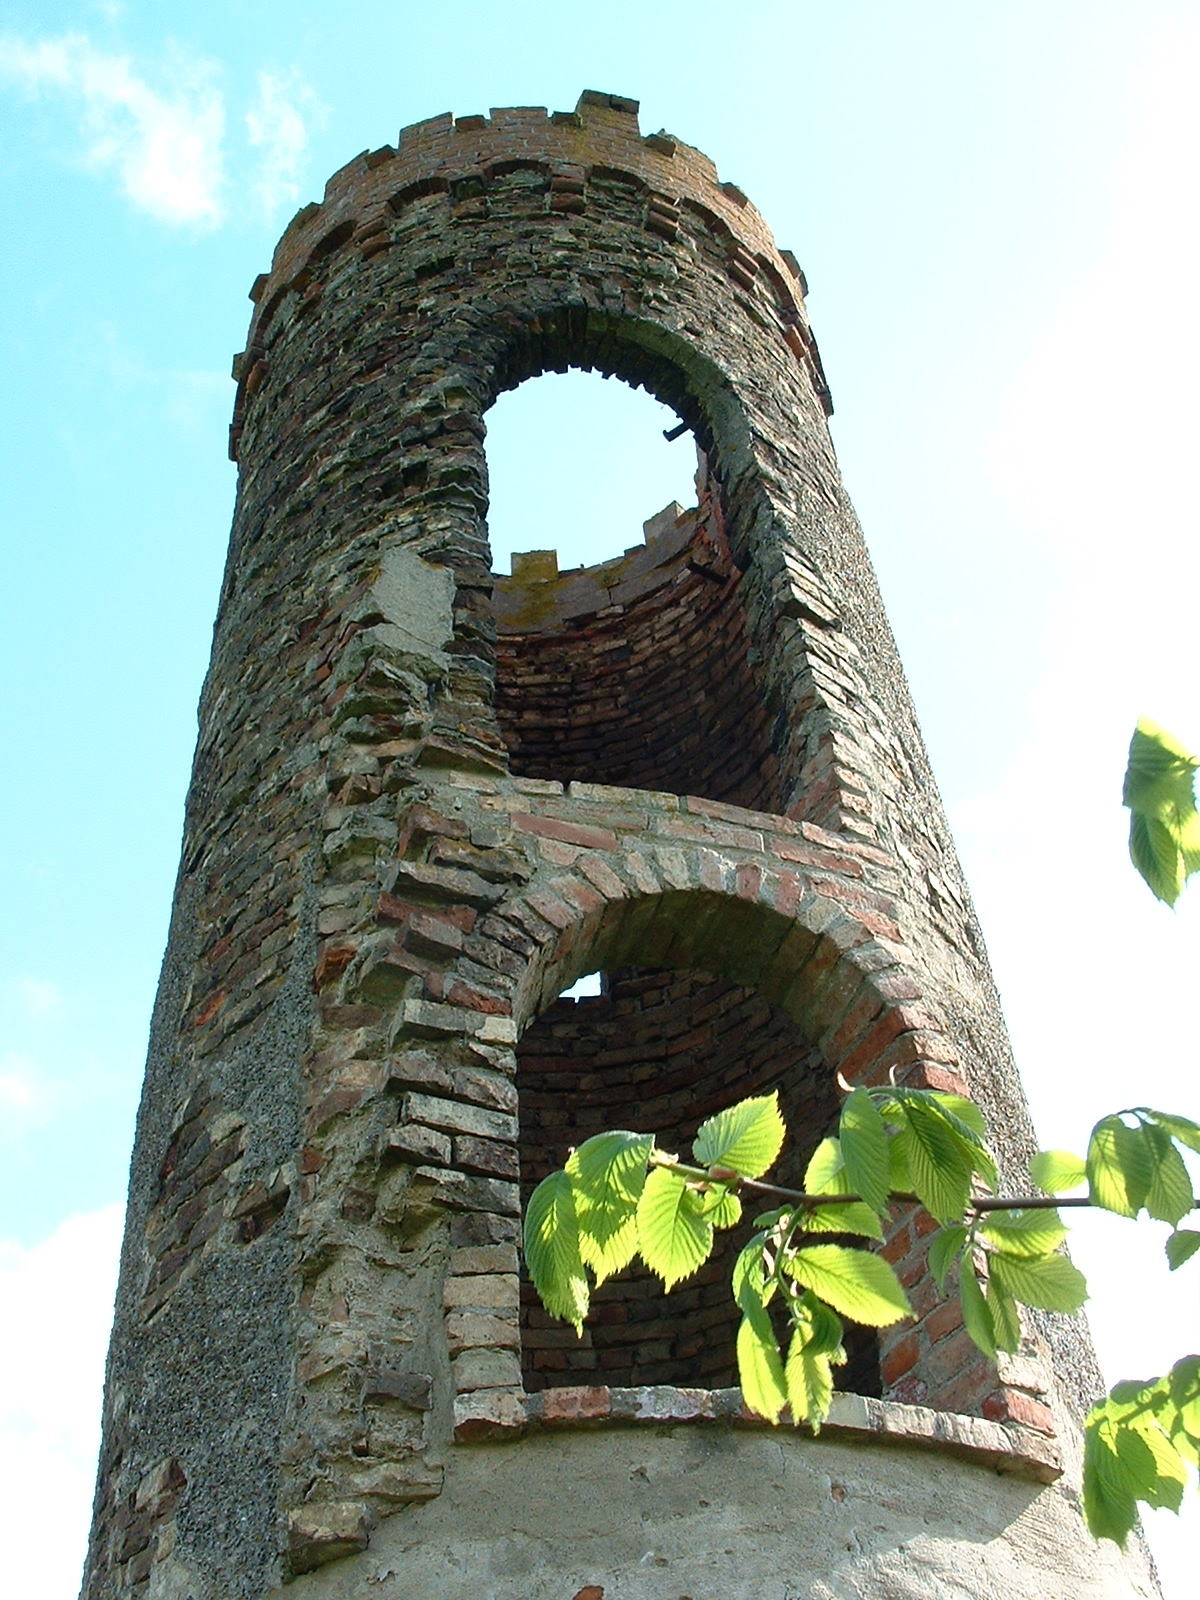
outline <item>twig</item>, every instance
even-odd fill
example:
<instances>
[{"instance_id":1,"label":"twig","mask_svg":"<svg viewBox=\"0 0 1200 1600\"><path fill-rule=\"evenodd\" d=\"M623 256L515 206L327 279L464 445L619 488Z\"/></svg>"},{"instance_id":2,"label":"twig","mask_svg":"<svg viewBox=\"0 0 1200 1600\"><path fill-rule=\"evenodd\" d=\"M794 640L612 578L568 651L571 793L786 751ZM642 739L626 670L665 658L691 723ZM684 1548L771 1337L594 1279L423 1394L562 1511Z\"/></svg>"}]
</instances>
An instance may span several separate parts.
<instances>
[{"instance_id":1,"label":"twig","mask_svg":"<svg viewBox=\"0 0 1200 1600\"><path fill-rule=\"evenodd\" d=\"M651 1165L665 1166L687 1178L707 1183L718 1182L742 1189L791 1201L807 1209L828 1205L862 1203L862 1197L856 1194L808 1194L796 1189L742 1176L726 1169L706 1169L663 1158L656 1152L651 1157ZM1055 1209L1059 1207L1091 1207L1093 1203L1089 1196L1060 1196L1031 1195L1007 1197L975 1197L969 1200L966 1210L977 1214L1014 1209ZM894 1201L921 1204L920 1197L914 1193L895 1191L890 1198Z\"/></svg>"}]
</instances>

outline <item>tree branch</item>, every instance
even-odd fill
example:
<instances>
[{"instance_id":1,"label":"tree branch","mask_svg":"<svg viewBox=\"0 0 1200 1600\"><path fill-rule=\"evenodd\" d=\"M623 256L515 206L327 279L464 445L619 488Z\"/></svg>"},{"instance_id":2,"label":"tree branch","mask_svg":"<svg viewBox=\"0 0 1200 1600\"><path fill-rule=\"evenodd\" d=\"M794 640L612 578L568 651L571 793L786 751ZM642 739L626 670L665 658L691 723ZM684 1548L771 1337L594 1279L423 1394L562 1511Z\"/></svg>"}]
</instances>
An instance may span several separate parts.
<instances>
[{"instance_id":1,"label":"tree branch","mask_svg":"<svg viewBox=\"0 0 1200 1600\"><path fill-rule=\"evenodd\" d=\"M746 1178L728 1169L717 1168L709 1169L692 1166L664 1156L656 1150L650 1158L650 1164L665 1166L691 1180L708 1183L719 1182L735 1189L741 1189L790 1201L806 1209L829 1205L862 1203L862 1197L856 1194L807 1194L802 1191L761 1180ZM1055 1209L1059 1207L1090 1207L1093 1203L1089 1196L1062 1196L1027 1195L1002 1197L979 1196L969 1200L966 1211L978 1214L1014 1209ZM895 1191L890 1198L896 1201L921 1204L920 1198L915 1193Z\"/></svg>"}]
</instances>

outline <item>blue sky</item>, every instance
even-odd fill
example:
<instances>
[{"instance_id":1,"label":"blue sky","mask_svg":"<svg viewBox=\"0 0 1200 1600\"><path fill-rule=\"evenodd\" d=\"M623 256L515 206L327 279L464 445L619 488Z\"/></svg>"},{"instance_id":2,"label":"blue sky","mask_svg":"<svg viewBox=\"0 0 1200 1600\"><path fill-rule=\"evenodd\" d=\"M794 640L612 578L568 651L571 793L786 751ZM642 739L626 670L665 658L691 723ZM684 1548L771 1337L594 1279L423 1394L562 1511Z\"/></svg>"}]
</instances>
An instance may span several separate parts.
<instances>
[{"instance_id":1,"label":"blue sky","mask_svg":"<svg viewBox=\"0 0 1200 1600\"><path fill-rule=\"evenodd\" d=\"M0 523L3 783L0 810L0 1282L30 1310L5 1336L5 1369L77 1374L57 1420L0 1394L0 1517L37 1518L24 1485L48 1471L74 1486L78 1537L56 1541L61 1572L36 1580L47 1600L73 1594L90 1485L99 1363L149 1013L167 922L187 778L236 478L226 456L231 354L244 343L250 285L289 217L345 159L426 115L512 104L571 107L584 86L640 97L644 131L663 126L709 153L799 256L836 405L834 440L872 548L997 970L1027 1087L1046 1142L1080 1145L1093 1118L1138 1094L1198 1114L1194 1004L1200 918L1194 899L1173 918L1150 901L1125 864L1118 781L1132 720L1144 709L1200 745L1194 645L1198 317L1195 302L1200 14L1194 4L1098 0L974 5L846 0L638 5L342 3L10 4L0 0L0 178L7 247L0 256ZM657 406L610 383L546 379L500 401L490 436L496 546L557 546L563 565L620 551L691 476L687 442L665 445ZM1096 1339L1113 1372L1157 1370L1195 1342L1195 1298L1111 1232L1091 1230L1077 1251L1097 1290ZM66 1346L50 1330L67 1304L75 1320Z\"/></svg>"}]
</instances>

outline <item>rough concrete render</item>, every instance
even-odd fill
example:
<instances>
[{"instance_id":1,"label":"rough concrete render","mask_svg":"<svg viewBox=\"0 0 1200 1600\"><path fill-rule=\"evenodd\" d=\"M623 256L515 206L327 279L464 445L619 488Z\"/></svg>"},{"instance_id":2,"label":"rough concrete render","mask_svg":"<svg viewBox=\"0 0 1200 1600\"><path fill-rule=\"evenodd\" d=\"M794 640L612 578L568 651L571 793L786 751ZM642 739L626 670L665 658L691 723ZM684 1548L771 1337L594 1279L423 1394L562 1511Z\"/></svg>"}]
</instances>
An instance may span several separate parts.
<instances>
[{"instance_id":1,"label":"rough concrete render","mask_svg":"<svg viewBox=\"0 0 1200 1600\"><path fill-rule=\"evenodd\" d=\"M257 283L231 434L240 487L200 726L171 932L156 1008L134 1159L85 1600L257 1600L287 1583L312 1600L587 1600L829 1596L1151 1596L1145 1558L1091 1545L1078 1514L1078 1415L1099 1381L1079 1325L1044 1317L999 1370L980 1356L928 1275L926 1214L898 1212L884 1249L912 1295L916 1319L855 1340L830 1421L818 1439L756 1422L737 1394L727 1255L672 1293L630 1271L598 1293L583 1338L545 1316L521 1278L521 1198L580 1138L605 1126L641 1127L686 1146L701 1119L746 1094L778 1087L793 1137L780 1172L798 1172L837 1114L836 1078L968 1089L988 1113L1011 1182L1034 1146L985 953L825 418L831 408L797 263L707 158L666 134L641 135L635 102L589 91L569 114L524 108L426 122L347 164L293 221ZM695 508L666 507L621 559L563 573L547 551L491 572L484 414L504 389L571 365L641 384L678 411L702 452ZM559 999L577 976L604 972L600 996Z\"/></svg>"}]
</instances>

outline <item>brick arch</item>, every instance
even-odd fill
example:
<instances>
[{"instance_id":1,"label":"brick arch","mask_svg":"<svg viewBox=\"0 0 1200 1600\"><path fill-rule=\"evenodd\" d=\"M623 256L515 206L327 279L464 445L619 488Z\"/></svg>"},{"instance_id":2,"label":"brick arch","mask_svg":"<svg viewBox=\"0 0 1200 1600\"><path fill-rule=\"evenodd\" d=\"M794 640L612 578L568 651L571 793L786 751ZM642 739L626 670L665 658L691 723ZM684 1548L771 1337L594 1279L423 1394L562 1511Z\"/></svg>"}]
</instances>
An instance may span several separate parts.
<instances>
[{"instance_id":1,"label":"brick arch","mask_svg":"<svg viewBox=\"0 0 1200 1600\"><path fill-rule=\"evenodd\" d=\"M799 1184L812 1149L836 1121L841 1096L817 1037L829 1038L846 1019L838 995L857 999L860 1022L876 1009L867 998L868 975L851 960L863 929L832 900L806 892L795 882L767 881L764 901L751 896L764 885L761 871L746 863L720 888L677 889L609 895L606 909L588 903L587 886L607 883L595 860L582 865L574 883L562 874L551 889L534 888L532 906L554 913L548 893L577 910L575 922L557 931L528 987L532 1017L515 1016L520 1168L523 1205L537 1182L562 1163L569 1147L614 1125L652 1133L668 1148L687 1154L702 1120L748 1095L777 1092L789 1139L773 1171L778 1182ZM558 1405L559 1390L581 1384L720 1388L738 1383L735 1343L740 1314L729 1292L729 1273L750 1229L747 1224L718 1236L711 1259L669 1295L644 1267L634 1266L598 1290L579 1342L546 1317L529 1282L521 1282L521 1361L524 1387ZM847 1329L848 1364L839 1373L839 1387L878 1397L882 1385L879 1339L868 1329ZM552 998L580 969L603 968L605 993L596 999L564 1002Z\"/></svg>"},{"instance_id":2,"label":"brick arch","mask_svg":"<svg viewBox=\"0 0 1200 1600\"><path fill-rule=\"evenodd\" d=\"M486 351L491 383L485 399L485 410L503 393L545 374L574 368L616 378L634 388L642 388L676 412L694 435L728 497L735 497L738 509L731 535L743 562L748 558L748 536L763 488L756 469L753 432L747 409L728 373L711 357L696 332L628 311L615 312L572 304L566 286L545 284L542 299L524 305L519 319L498 318L492 347ZM475 344L464 356L474 365L481 354Z\"/></svg>"},{"instance_id":3,"label":"brick arch","mask_svg":"<svg viewBox=\"0 0 1200 1600\"><path fill-rule=\"evenodd\" d=\"M519 904L549 926L516 991L513 1014L517 1033L584 972L630 966L707 971L757 990L788 1013L820 1050L829 1068L853 1082L878 1082L894 1069L903 1078L961 1090L956 1052L942 1026L925 1005L920 979L892 921L870 906L852 903L872 897L852 872L859 864L854 855L839 856L831 838L826 849L810 851L828 868L839 863L850 881L725 858L699 844L676 850L668 866L648 852L631 865L628 854L608 862L600 852L520 896ZM629 881L641 870L642 887ZM688 886L671 885L670 875Z\"/></svg>"},{"instance_id":4,"label":"brick arch","mask_svg":"<svg viewBox=\"0 0 1200 1600\"><path fill-rule=\"evenodd\" d=\"M689 532L690 595L671 584L663 599L683 614L676 651L669 653L659 625L660 605L635 582L597 591L597 612L580 616L550 639L526 632L518 643L528 673L513 672L513 651L496 649L493 700L512 771L525 775L696 792L711 799L841 821L831 808L833 790L811 784L812 768L854 770L863 760L833 753L852 737L817 714L795 728L785 709L789 693L777 677L782 645L805 654L796 619L805 615L819 627L836 625L836 606L818 570L796 552L790 566L777 555L786 530L771 494L744 387L707 347L696 325L703 319L695 288L679 292L653 316L578 301L578 286L553 279L495 290L496 310L488 320L471 322L451 367L464 398L452 447L461 472L469 455L486 486L486 443L466 444L499 395L551 371L590 370L645 390L680 414L702 450L704 484ZM581 765L525 762L512 745L512 719L504 716L504 699L521 698L528 716L529 684L549 685L549 722L567 706L603 738ZM577 692L581 676L615 699L614 722L628 718L631 741L642 746L642 763L613 769L607 746L614 727L602 725L590 696ZM718 740L718 766L741 765L736 776L710 774L694 761L682 773L669 752L694 735ZM688 689L725 688L716 709L700 694L688 709ZM636 273L625 277L626 299L636 299ZM741 742L743 761L728 763L730 748ZM619 678L613 667L624 656L631 662ZM640 663L652 686L639 683Z\"/></svg>"},{"instance_id":5,"label":"brick arch","mask_svg":"<svg viewBox=\"0 0 1200 1600\"><path fill-rule=\"evenodd\" d=\"M963 1090L954 1048L926 999L914 961L900 939L889 897L876 886L888 866L877 850L849 845L807 824L636 792L591 791L578 784L570 796L513 797L510 819L541 861L533 876L498 900L484 921L485 940L524 946L525 956L505 973L482 977L483 943L474 940L449 963L435 987L464 1019L455 1026L518 1046L523 1034L573 980L588 970L635 966L714 975L755 992L788 1015L819 1056L828 1080L838 1071L849 1083L884 1081L890 1072L907 1084ZM978 1410L996 1389L996 1375L969 1345L953 1307L940 1302L926 1273L927 1217L912 1208L899 1209L883 1247L912 1294L918 1320L884 1331L878 1345L883 1394L959 1410ZM493 1399L465 1393L458 1404L463 1438L492 1426Z\"/></svg>"}]
</instances>

